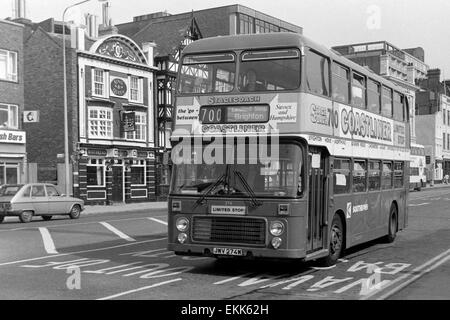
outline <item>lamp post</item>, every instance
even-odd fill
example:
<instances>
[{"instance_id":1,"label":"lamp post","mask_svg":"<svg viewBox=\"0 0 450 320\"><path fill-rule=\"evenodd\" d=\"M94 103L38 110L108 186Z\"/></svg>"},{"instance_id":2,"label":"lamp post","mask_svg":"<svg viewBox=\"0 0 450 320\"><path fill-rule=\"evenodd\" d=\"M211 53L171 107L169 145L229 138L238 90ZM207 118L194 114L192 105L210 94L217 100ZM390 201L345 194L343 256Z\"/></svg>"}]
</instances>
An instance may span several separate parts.
<instances>
[{"instance_id":1,"label":"lamp post","mask_svg":"<svg viewBox=\"0 0 450 320\"><path fill-rule=\"evenodd\" d=\"M84 0L69 6L64 10L62 18L63 30L62 36L63 42L63 79L64 87L63 91L64 97L64 153L65 175L65 191L66 195L69 195L70 185L69 154L68 121L67 91L67 85L66 66L65 31L65 15L68 10L74 7L82 4L92 0ZM104 2L108 0L98 0L100 2Z\"/></svg>"}]
</instances>

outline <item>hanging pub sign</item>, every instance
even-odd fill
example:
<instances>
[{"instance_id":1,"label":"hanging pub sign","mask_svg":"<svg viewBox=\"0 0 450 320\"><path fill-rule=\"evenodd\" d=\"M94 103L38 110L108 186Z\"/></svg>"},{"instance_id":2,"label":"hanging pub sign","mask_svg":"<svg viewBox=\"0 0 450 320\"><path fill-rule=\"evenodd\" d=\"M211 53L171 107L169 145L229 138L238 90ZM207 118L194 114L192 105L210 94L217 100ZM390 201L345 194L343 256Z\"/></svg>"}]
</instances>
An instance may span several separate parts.
<instances>
[{"instance_id":1,"label":"hanging pub sign","mask_svg":"<svg viewBox=\"0 0 450 320\"><path fill-rule=\"evenodd\" d=\"M126 78L115 77L111 76L110 79L110 85L111 93L109 93L113 96L119 97L126 98L128 88L127 87Z\"/></svg>"},{"instance_id":2,"label":"hanging pub sign","mask_svg":"<svg viewBox=\"0 0 450 320\"><path fill-rule=\"evenodd\" d=\"M135 130L135 112L133 111L131 112L122 112L122 127L124 132L136 131Z\"/></svg>"}]
</instances>

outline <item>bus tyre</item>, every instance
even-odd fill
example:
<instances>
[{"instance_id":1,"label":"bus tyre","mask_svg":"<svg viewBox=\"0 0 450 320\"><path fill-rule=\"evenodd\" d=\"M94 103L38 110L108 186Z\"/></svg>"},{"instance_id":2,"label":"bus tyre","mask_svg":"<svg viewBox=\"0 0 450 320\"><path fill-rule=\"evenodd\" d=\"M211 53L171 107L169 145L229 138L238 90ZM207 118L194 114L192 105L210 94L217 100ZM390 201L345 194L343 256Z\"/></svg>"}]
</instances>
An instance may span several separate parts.
<instances>
[{"instance_id":1,"label":"bus tyre","mask_svg":"<svg viewBox=\"0 0 450 320\"><path fill-rule=\"evenodd\" d=\"M337 214L335 214L332 221L330 232L330 238L329 251L328 256L322 259L321 264L326 267L331 266L335 264L342 254L344 249L344 239L345 235L342 221L341 217Z\"/></svg>"},{"instance_id":2,"label":"bus tyre","mask_svg":"<svg viewBox=\"0 0 450 320\"><path fill-rule=\"evenodd\" d=\"M388 234L385 238L385 242L390 243L394 242L394 241L396 237L397 230L398 218L397 207L394 205L392 205L390 211L388 225Z\"/></svg>"},{"instance_id":3,"label":"bus tyre","mask_svg":"<svg viewBox=\"0 0 450 320\"><path fill-rule=\"evenodd\" d=\"M4 216L0 216L0 225L4 220Z\"/></svg>"},{"instance_id":4,"label":"bus tyre","mask_svg":"<svg viewBox=\"0 0 450 320\"><path fill-rule=\"evenodd\" d=\"M23 223L27 223L31 222L33 215L33 211L23 211L19 216L20 221Z\"/></svg>"}]
</instances>

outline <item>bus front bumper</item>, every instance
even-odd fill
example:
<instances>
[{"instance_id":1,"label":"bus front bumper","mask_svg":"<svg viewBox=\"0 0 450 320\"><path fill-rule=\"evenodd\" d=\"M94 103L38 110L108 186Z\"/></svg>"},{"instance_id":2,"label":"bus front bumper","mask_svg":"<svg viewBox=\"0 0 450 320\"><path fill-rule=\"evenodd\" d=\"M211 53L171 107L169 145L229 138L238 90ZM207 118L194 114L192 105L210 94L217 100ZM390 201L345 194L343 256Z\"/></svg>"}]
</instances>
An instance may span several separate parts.
<instances>
[{"instance_id":1,"label":"bus front bumper","mask_svg":"<svg viewBox=\"0 0 450 320\"><path fill-rule=\"evenodd\" d=\"M223 245L219 244L186 244L168 243L168 251L174 251L176 255L199 256L216 257L225 255L217 255L213 254L214 248L242 249L242 255L238 256L230 256L228 257L243 258L265 258L288 259L300 259L305 258L306 254L304 249L284 249L262 248L247 247Z\"/></svg>"}]
</instances>

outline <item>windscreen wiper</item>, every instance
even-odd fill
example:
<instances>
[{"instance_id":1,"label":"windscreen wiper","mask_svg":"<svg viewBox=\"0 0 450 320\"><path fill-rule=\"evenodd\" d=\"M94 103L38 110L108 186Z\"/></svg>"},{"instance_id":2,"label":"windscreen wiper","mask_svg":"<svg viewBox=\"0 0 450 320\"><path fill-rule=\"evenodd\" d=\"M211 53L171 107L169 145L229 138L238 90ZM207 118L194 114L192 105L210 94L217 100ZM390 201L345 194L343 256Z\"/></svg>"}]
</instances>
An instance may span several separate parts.
<instances>
[{"instance_id":1,"label":"windscreen wiper","mask_svg":"<svg viewBox=\"0 0 450 320\"><path fill-rule=\"evenodd\" d=\"M227 164L226 170L224 174L221 176L219 178L213 185L209 187L207 191L196 201L195 206L196 207L201 204L203 204L203 202L208 195L218 186L223 183L226 186L228 184L227 182L229 174L228 173L229 169L229 165Z\"/></svg>"},{"instance_id":2,"label":"windscreen wiper","mask_svg":"<svg viewBox=\"0 0 450 320\"><path fill-rule=\"evenodd\" d=\"M253 207L257 207L262 205L262 202L261 202L256 199L256 195L250 186L247 182L245 178L243 177L242 173L236 170L233 170L234 174L240 179L244 187L251 199L251 206Z\"/></svg>"}]
</instances>

